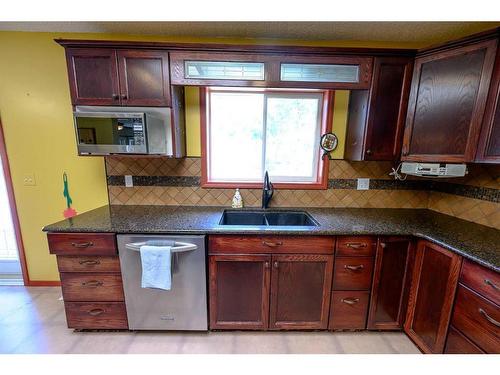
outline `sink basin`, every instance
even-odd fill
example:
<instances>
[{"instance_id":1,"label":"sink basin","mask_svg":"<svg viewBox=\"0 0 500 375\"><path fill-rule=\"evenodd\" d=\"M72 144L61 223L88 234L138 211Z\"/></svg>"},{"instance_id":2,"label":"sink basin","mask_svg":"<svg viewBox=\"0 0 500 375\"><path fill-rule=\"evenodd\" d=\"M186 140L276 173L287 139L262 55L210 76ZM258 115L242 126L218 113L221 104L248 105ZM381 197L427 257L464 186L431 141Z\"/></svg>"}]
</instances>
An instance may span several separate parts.
<instances>
[{"instance_id":1,"label":"sink basin","mask_svg":"<svg viewBox=\"0 0 500 375\"><path fill-rule=\"evenodd\" d=\"M233 211L227 210L224 211L220 220L219 225L248 226L276 226L291 227L304 226L309 227L318 225L316 221L306 212L300 211Z\"/></svg>"}]
</instances>

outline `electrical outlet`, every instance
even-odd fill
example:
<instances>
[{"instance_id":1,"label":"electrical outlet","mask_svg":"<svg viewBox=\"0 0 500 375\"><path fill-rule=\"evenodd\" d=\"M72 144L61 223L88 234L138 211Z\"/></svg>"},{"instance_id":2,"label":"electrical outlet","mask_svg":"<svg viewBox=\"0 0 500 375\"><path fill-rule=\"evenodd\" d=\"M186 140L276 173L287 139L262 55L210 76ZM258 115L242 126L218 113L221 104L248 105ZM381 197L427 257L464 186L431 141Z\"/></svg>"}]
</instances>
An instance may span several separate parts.
<instances>
[{"instance_id":1,"label":"electrical outlet","mask_svg":"<svg viewBox=\"0 0 500 375\"><path fill-rule=\"evenodd\" d=\"M133 179L131 175L126 175L124 176L125 178L125 186L128 187L133 187Z\"/></svg>"},{"instance_id":2,"label":"electrical outlet","mask_svg":"<svg viewBox=\"0 0 500 375\"><path fill-rule=\"evenodd\" d=\"M370 180L369 178L358 178L357 181L357 190L369 190L369 186Z\"/></svg>"},{"instance_id":3,"label":"electrical outlet","mask_svg":"<svg viewBox=\"0 0 500 375\"><path fill-rule=\"evenodd\" d=\"M35 174L25 174L23 178L23 184L26 186L36 186Z\"/></svg>"}]
</instances>

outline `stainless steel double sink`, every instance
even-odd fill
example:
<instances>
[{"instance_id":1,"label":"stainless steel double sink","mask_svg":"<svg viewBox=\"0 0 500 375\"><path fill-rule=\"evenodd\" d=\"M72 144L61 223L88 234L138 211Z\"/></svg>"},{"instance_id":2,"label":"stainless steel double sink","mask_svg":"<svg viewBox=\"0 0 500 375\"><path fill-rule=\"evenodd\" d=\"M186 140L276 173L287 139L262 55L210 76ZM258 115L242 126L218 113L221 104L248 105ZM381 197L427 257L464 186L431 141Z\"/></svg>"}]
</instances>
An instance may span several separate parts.
<instances>
[{"instance_id":1,"label":"stainless steel double sink","mask_svg":"<svg viewBox=\"0 0 500 375\"><path fill-rule=\"evenodd\" d=\"M311 227L318 226L318 224L314 218L305 211L281 211L259 210L249 210L239 211L225 210L222 215L218 225L229 226L264 226Z\"/></svg>"}]
</instances>

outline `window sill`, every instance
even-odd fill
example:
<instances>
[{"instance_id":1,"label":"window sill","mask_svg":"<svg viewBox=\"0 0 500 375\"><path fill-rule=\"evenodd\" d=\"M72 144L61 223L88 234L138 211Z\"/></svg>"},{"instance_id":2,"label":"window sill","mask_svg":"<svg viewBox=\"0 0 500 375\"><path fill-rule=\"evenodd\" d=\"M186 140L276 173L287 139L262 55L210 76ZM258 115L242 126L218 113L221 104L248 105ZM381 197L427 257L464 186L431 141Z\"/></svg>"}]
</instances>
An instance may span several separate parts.
<instances>
[{"instance_id":1,"label":"window sill","mask_svg":"<svg viewBox=\"0 0 500 375\"><path fill-rule=\"evenodd\" d=\"M328 187L328 183L325 178L324 182L305 183L291 182L290 183L280 182L272 183L275 189L282 189L286 190L288 189L311 190L326 190ZM201 182L201 188L209 188L232 189L236 188L247 189L262 189L264 183L254 183L244 182L240 183L234 182Z\"/></svg>"}]
</instances>

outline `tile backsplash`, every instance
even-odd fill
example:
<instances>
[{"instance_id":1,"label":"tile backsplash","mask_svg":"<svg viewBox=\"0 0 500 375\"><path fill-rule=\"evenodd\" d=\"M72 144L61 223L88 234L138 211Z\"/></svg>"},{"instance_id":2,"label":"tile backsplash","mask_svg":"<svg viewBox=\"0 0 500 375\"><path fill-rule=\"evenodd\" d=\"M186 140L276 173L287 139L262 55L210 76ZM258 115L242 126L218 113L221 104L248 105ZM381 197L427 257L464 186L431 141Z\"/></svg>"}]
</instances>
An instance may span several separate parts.
<instances>
[{"instance_id":1,"label":"tile backsplash","mask_svg":"<svg viewBox=\"0 0 500 375\"><path fill-rule=\"evenodd\" d=\"M469 175L460 179L446 180L410 179L402 182L393 180L388 174L393 166L391 162L350 162L343 160L330 161L329 174L329 188L325 190L298 190L277 189L270 206L289 207L353 207L426 208L500 229L500 166L473 165L469 167ZM230 206L235 189L205 189L200 187L201 159L197 158L171 159L157 158L106 157L106 166L110 204L144 205L211 205ZM246 207L260 207L262 191L258 189L240 189ZM356 190L356 178L371 178L370 190L360 191ZM134 187L128 188L124 186L124 175L134 175Z\"/></svg>"}]
</instances>

